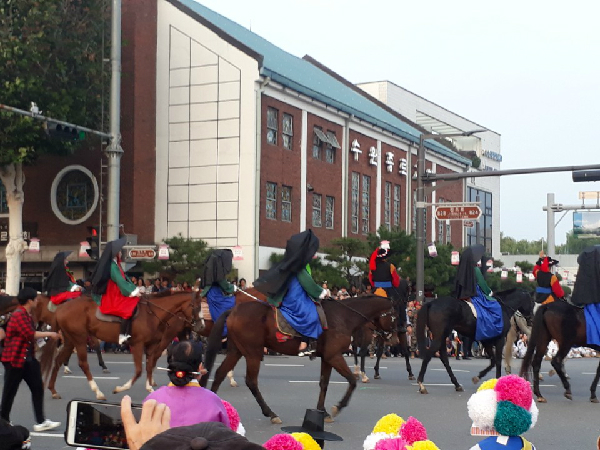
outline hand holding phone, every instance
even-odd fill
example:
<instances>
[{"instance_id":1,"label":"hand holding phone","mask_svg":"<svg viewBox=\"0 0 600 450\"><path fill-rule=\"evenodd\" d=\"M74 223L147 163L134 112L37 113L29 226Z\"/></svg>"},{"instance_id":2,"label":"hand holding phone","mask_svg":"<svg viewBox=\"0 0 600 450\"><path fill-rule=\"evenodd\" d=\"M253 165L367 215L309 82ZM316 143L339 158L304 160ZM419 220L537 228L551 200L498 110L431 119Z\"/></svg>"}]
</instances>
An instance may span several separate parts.
<instances>
[{"instance_id":1,"label":"hand holding phone","mask_svg":"<svg viewBox=\"0 0 600 450\"><path fill-rule=\"evenodd\" d=\"M157 404L156 400L152 399L145 402L142 407L141 417L138 424L132 412L131 405L131 397L125 396L121 402L121 418L124 426L128 444L130 450L138 450L150 439L160 433L169 429L171 415L170 408L164 404Z\"/></svg>"}]
</instances>

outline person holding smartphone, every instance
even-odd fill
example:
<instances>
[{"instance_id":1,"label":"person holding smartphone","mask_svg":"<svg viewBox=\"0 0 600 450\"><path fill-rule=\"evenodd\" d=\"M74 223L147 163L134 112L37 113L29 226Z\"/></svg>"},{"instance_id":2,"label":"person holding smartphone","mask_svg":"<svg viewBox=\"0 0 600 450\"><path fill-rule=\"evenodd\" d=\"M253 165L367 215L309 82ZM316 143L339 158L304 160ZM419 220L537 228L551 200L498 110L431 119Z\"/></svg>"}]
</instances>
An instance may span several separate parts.
<instances>
[{"instance_id":1,"label":"person holding smartphone","mask_svg":"<svg viewBox=\"0 0 600 450\"><path fill-rule=\"evenodd\" d=\"M32 429L37 432L58 428L62 423L52 421L45 418L43 408L43 384L39 362L34 358L34 341L39 338L47 338L58 339L59 335L55 332L44 332L35 330L32 313L37 301L37 290L27 287L19 292L17 297L19 305L8 322L1 360L4 366L4 383L0 408L0 418L10 422L10 412L21 381L25 380L31 392L36 422Z\"/></svg>"}]
</instances>

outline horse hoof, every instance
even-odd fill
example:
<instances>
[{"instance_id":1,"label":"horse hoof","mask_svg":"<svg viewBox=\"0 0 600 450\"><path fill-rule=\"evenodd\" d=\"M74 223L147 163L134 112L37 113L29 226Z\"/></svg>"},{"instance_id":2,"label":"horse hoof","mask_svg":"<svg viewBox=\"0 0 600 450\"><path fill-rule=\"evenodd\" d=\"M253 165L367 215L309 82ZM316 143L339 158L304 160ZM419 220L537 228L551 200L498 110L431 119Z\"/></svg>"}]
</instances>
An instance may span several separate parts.
<instances>
[{"instance_id":1,"label":"horse hoof","mask_svg":"<svg viewBox=\"0 0 600 450\"><path fill-rule=\"evenodd\" d=\"M423 388L424 389L420 389L419 392L421 394L428 394L428 393L427 389Z\"/></svg>"},{"instance_id":2,"label":"horse hoof","mask_svg":"<svg viewBox=\"0 0 600 450\"><path fill-rule=\"evenodd\" d=\"M369 378L365 376L366 377L363 377L361 381L363 382L361 383L369 383L370 381L370 379Z\"/></svg>"},{"instance_id":3,"label":"horse hoof","mask_svg":"<svg viewBox=\"0 0 600 450\"><path fill-rule=\"evenodd\" d=\"M553 369L551 369L548 373L549 376L551 377L555 375L556 373L557 372Z\"/></svg>"},{"instance_id":4,"label":"horse hoof","mask_svg":"<svg viewBox=\"0 0 600 450\"><path fill-rule=\"evenodd\" d=\"M331 417L333 418L340 414L340 410L338 406L332 406L331 411Z\"/></svg>"},{"instance_id":5,"label":"horse hoof","mask_svg":"<svg viewBox=\"0 0 600 450\"><path fill-rule=\"evenodd\" d=\"M324 417L324 422L327 423L333 423L336 421L330 416L332 415L326 414L325 419Z\"/></svg>"},{"instance_id":6,"label":"horse hoof","mask_svg":"<svg viewBox=\"0 0 600 450\"><path fill-rule=\"evenodd\" d=\"M566 393L564 395L567 399L572 400L572 393L568 392L564 392Z\"/></svg>"},{"instance_id":7,"label":"horse hoof","mask_svg":"<svg viewBox=\"0 0 600 450\"><path fill-rule=\"evenodd\" d=\"M459 385L455 387L456 392L464 392L464 390L462 386L460 385Z\"/></svg>"},{"instance_id":8,"label":"horse hoof","mask_svg":"<svg viewBox=\"0 0 600 450\"><path fill-rule=\"evenodd\" d=\"M73 373L72 372L69 368L70 367L65 366L64 368L64 372L63 370L64 374L68 375Z\"/></svg>"},{"instance_id":9,"label":"horse hoof","mask_svg":"<svg viewBox=\"0 0 600 450\"><path fill-rule=\"evenodd\" d=\"M98 394L96 398L101 401L106 401L106 398L104 394L100 393L101 394Z\"/></svg>"},{"instance_id":10,"label":"horse hoof","mask_svg":"<svg viewBox=\"0 0 600 450\"><path fill-rule=\"evenodd\" d=\"M480 379L478 376L476 376L472 378L473 385L474 384L475 384L479 383Z\"/></svg>"},{"instance_id":11,"label":"horse hoof","mask_svg":"<svg viewBox=\"0 0 600 450\"><path fill-rule=\"evenodd\" d=\"M541 374L539 377L539 381L542 381L543 383L544 379L544 378Z\"/></svg>"},{"instance_id":12,"label":"horse hoof","mask_svg":"<svg viewBox=\"0 0 600 450\"><path fill-rule=\"evenodd\" d=\"M109 369L103 369L103 374L109 374L111 373Z\"/></svg>"},{"instance_id":13,"label":"horse hoof","mask_svg":"<svg viewBox=\"0 0 600 450\"><path fill-rule=\"evenodd\" d=\"M595 403L600 403L600 402L597 397L594 397L590 399L590 402Z\"/></svg>"},{"instance_id":14,"label":"horse hoof","mask_svg":"<svg viewBox=\"0 0 600 450\"><path fill-rule=\"evenodd\" d=\"M230 384L230 386L234 388L238 387L238 383L236 381L232 381Z\"/></svg>"},{"instance_id":15,"label":"horse hoof","mask_svg":"<svg viewBox=\"0 0 600 450\"><path fill-rule=\"evenodd\" d=\"M358 379L360 374L358 373L354 373L354 377L357 379Z\"/></svg>"},{"instance_id":16,"label":"horse hoof","mask_svg":"<svg viewBox=\"0 0 600 450\"><path fill-rule=\"evenodd\" d=\"M378 374L377 373L374 377L374 379L381 379L381 376Z\"/></svg>"},{"instance_id":17,"label":"horse hoof","mask_svg":"<svg viewBox=\"0 0 600 450\"><path fill-rule=\"evenodd\" d=\"M60 399L62 398L60 394L56 393L54 394L52 394L52 399Z\"/></svg>"},{"instance_id":18,"label":"horse hoof","mask_svg":"<svg viewBox=\"0 0 600 450\"><path fill-rule=\"evenodd\" d=\"M547 401L543 396L542 398L541 396L537 398L537 402L540 403L547 403Z\"/></svg>"},{"instance_id":19,"label":"horse hoof","mask_svg":"<svg viewBox=\"0 0 600 450\"><path fill-rule=\"evenodd\" d=\"M282 420L277 416L275 416L270 419L270 420L272 424L282 424Z\"/></svg>"},{"instance_id":20,"label":"horse hoof","mask_svg":"<svg viewBox=\"0 0 600 450\"><path fill-rule=\"evenodd\" d=\"M414 380L416 379L414 375L409 375L408 379L410 380Z\"/></svg>"}]
</instances>

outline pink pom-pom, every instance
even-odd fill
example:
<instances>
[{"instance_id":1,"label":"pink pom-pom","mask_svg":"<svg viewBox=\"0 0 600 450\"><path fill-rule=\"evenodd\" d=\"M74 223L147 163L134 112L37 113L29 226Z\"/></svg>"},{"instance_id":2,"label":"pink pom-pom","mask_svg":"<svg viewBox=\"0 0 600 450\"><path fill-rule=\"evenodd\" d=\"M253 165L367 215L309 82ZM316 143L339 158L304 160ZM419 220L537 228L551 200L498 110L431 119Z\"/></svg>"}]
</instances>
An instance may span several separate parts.
<instances>
[{"instance_id":1,"label":"pink pom-pom","mask_svg":"<svg viewBox=\"0 0 600 450\"><path fill-rule=\"evenodd\" d=\"M400 436L405 439L408 443L410 445L417 441L427 440L427 433L425 428L420 421L413 417L409 417L407 421L401 426L400 431Z\"/></svg>"},{"instance_id":2,"label":"pink pom-pom","mask_svg":"<svg viewBox=\"0 0 600 450\"><path fill-rule=\"evenodd\" d=\"M406 448L409 444L405 439L401 438L392 438L390 439L383 439L377 442L374 450L406 450Z\"/></svg>"},{"instance_id":3,"label":"pink pom-pom","mask_svg":"<svg viewBox=\"0 0 600 450\"><path fill-rule=\"evenodd\" d=\"M522 378L516 375L510 375L499 378L494 390L496 391L498 401L509 401L516 405L524 408L528 411L530 410L532 402L532 392L529 383Z\"/></svg>"},{"instance_id":4,"label":"pink pom-pom","mask_svg":"<svg viewBox=\"0 0 600 450\"><path fill-rule=\"evenodd\" d=\"M263 444L263 447L267 450L303 450L302 444L289 434L276 434Z\"/></svg>"},{"instance_id":5,"label":"pink pom-pom","mask_svg":"<svg viewBox=\"0 0 600 450\"><path fill-rule=\"evenodd\" d=\"M236 432L237 432L239 424L240 424L240 418L238 413L236 409L228 402L224 400L222 400L222 402L226 410L229 420L231 429Z\"/></svg>"}]
</instances>

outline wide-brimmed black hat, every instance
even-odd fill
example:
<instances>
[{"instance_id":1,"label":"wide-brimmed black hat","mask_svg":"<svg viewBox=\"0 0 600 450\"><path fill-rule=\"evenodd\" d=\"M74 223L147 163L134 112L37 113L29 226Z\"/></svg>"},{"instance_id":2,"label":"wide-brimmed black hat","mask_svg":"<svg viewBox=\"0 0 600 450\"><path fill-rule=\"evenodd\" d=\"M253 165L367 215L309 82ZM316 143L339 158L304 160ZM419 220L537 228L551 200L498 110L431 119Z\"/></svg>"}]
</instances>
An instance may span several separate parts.
<instances>
[{"instance_id":1,"label":"wide-brimmed black hat","mask_svg":"<svg viewBox=\"0 0 600 450\"><path fill-rule=\"evenodd\" d=\"M287 433L302 432L309 434L323 448L324 441L343 441L342 437L330 432L324 431L324 427L325 411L314 409L307 409L303 421L302 426L286 426L281 428L281 430Z\"/></svg>"}]
</instances>

